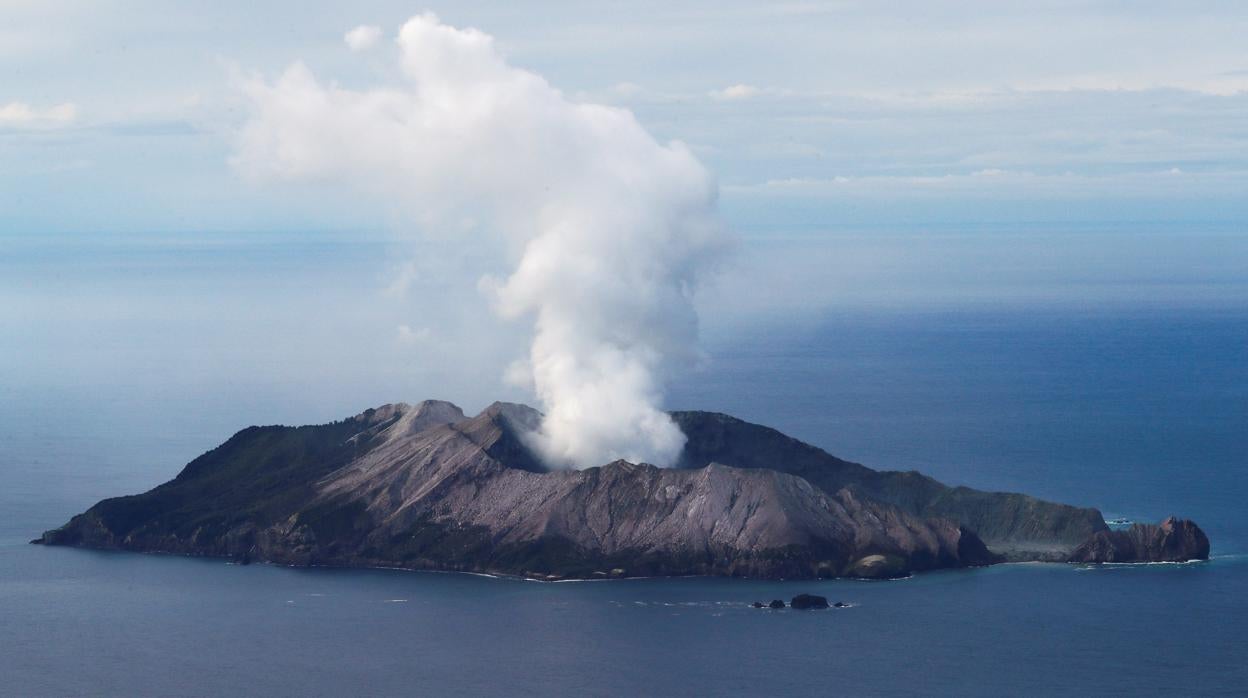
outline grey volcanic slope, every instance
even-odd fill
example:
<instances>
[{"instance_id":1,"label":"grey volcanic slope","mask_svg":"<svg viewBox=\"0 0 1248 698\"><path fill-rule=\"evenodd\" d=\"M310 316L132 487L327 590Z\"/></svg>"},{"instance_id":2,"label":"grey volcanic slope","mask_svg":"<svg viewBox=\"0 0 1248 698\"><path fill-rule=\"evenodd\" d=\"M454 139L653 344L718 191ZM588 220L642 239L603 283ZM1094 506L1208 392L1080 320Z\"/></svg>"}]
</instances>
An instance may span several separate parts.
<instances>
[{"instance_id":1,"label":"grey volcanic slope","mask_svg":"<svg viewBox=\"0 0 1248 698\"><path fill-rule=\"evenodd\" d=\"M190 463L175 479L143 494L105 500L35 542L98 548L235 557L298 565L386 566L560 577L699 574L768 577L895 576L918 570L988 564L1001 559L984 545L967 520L1069 552L1067 518L1095 516L1087 525L1094 534L1105 529L1099 514L1022 497L947 488L916 473L880 473L833 457L772 430L716 414L689 412L674 415L689 437L682 468L664 469L620 461L581 471L547 471L524 444L523 435L538 425L540 414L526 406L497 403L471 419L450 403L429 400L416 405L387 405L328 425L250 427ZM958 493L951 502L983 502L954 507L940 492Z\"/></svg>"},{"instance_id":2,"label":"grey volcanic slope","mask_svg":"<svg viewBox=\"0 0 1248 698\"><path fill-rule=\"evenodd\" d=\"M1060 560L1093 534L1109 530L1098 510L1044 501L1023 494L987 492L964 487L950 487L915 471L876 471L859 464L845 461L775 430L718 413L700 412L675 412L673 418L689 438L679 467L698 468L715 461L737 467L774 469L800 476L828 493L847 488L861 496L885 502L922 518L947 518L975 531L993 551L1015 560Z\"/></svg>"}]
</instances>

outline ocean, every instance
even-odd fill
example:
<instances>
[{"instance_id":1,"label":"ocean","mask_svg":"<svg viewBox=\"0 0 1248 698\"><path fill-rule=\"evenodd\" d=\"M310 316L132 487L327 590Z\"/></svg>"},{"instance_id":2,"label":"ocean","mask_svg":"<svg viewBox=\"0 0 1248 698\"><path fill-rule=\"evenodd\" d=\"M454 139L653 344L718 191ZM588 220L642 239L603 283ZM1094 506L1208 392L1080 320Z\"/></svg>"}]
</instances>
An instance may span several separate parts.
<instances>
[{"instance_id":1,"label":"ocean","mask_svg":"<svg viewBox=\"0 0 1248 698\"><path fill-rule=\"evenodd\" d=\"M456 375L401 378L401 352L356 354L352 340L296 298L327 306L359 289L385 251L277 242L203 246L139 240L122 247L18 240L1 256L0 403L0 695L704 695L951 694L1236 695L1248 684L1248 309L1234 303L945 304L917 309L892 304L822 307L706 327L705 365L677 376L667 398L671 408L718 410L765 424L876 469L918 469L948 483L1019 492L1100 508L1107 516L1154 522L1172 513L1196 520L1212 538L1212 560L1203 563L1089 567L1031 563L923 574L900 581L766 581L687 578L551 583L458 574L240 566L218 560L47 548L26 543L102 498L141 491L170 478L189 460L250 423L328 422L389 399L455 398ZM850 607L814 612L755 610L749 603L817 593ZM331 371L309 374L299 349L310 331L323 339L313 358ZM460 401L470 410L485 406L485 392Z\"/></svg>"}]
</instances>

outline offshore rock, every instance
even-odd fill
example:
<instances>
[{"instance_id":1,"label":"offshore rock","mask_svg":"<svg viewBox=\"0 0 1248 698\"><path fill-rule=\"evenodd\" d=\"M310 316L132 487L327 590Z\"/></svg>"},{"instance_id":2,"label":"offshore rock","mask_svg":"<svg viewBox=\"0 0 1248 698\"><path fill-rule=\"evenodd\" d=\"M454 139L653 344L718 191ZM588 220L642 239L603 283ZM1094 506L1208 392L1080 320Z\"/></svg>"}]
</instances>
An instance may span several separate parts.
<instances>
[{"instance_id":1,"label":"offshore rock","mask_svg":"<svg viewBox=\"0 0 1248 698\"><path fill-rule=\"evenodd\" d=\"M801 610L810 609L824 609L829 608L829 603L826 597L808 594L800 594L792 598L790 605L792 608Z\"/></svg>"}]
</instances>

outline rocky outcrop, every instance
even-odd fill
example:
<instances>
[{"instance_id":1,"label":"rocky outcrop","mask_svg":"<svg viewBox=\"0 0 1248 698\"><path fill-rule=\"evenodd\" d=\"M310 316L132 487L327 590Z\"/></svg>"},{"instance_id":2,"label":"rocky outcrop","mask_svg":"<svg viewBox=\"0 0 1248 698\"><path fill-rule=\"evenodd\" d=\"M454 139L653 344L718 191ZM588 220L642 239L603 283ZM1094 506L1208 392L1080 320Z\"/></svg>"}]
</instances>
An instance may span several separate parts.
<instances>
[{"instance_id":1,"label":"rocky outcrop","mask_svg":"<svg viewBox=\"0 0 1248 698\"><path fill-rule=\"evenodd\" d=\"M1192 521L1168 517L1159 524L1134 524L1124 530L1100 531L1081 544L1070 555L1067 561L1082 563L1150 562L1180 562L1209 559L1209 540L1202 530Z\"/></svg>"},{"instance_id":2,"label":"rocky outcrop","mask_svg":"<svg viewBox=\"0 0 1248 698\"><path fill-rule=\"evenodd\" d=\"M918 475L880 473L841 460L766 428L707 413L676 413L690 440L682 468L666 469L620 461L584 470L547 470L526 445L527 434L540 422L540 413L522 405L497 403L471 419L449 402L428 401L415 405L387 405L336 423L304 427L250 427L189 464L175 479L143 494L105 500L38 540L48 544L217 556L300 565L379 566L514 574L543 579L699 574L780 578L851 577L888 578L922 570L990 564L999 560L967 521L1062 546L1067 531L1054 534L1068 508L1017 495L965 494ZM933 513L962 511L950 502L978 502L963 518ZM1011 518L1005 522L990 521L984 509Z\"/></svg>"},{"instance_id":3,"label":"rocky outcrop","mask_svg":"<svg viewBox=\"0 0 1248 698\"><path fill-rule=\"evenodd\" d=\"M879 554L872 554L859 559L852 563L850 567L851 576L867 579L893 579L908 576L909 572L903 560L894 556Z\"/></svg>"},{"instance_id":4,"label":"rocky outcrop","mask_svg":"<svg viewBox=\"0 0 1248 698\"><path fill-rule=\"evenodd\" d=\"M815 609L824 609L829 608L829 603L826 597L808 594L800 594L792 598L790 605L791 608L800 610Z\"/></svg>"}]
</instances>

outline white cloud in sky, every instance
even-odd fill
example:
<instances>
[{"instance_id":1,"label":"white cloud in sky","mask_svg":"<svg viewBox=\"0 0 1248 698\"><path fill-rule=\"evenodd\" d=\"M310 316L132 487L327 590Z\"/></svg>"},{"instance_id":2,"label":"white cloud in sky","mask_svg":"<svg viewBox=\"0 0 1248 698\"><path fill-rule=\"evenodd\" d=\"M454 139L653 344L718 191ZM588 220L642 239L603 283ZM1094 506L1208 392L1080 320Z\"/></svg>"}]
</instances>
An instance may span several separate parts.
<instances>
[{"instance_id":1,"label":"white cloud in sky","mask_svg":"<svg viewBox=\"0 0 1248 698\"><path fill-rule=\"evenodd\" d=\"M385 288L385 294L400 299L408 295L413 286L421 279L421 273L418 264L413 260L408 260L395 268Z\"/></svg>"},{"instance_id":2,"label":"white cloud in sky","mask_svg":"<svg viewBox=\"0 0 1248 698\"><path fill-rule=\"evenodd\" d=\"M934 174L843 176L773 179L757 183L723 186L725 191L742 197L803 198L833 201L872 199L891 201L929 197L953 197L965 201L996 199L1037 199L1053 201L1095 200L1107 203L1150 196L1152 191L1164 188L1174 199L1229 196L1248 185L1248 170L1227 171L1193 174L1177 168L1095 175L1073 172L1040 173L989 168L967 172Z\"/></svg>"},{"instance_id":3,"label":"white cloud in sky","mask_svg":"<svg viewBox=\"0 0 1248 698\"><path fill-rule=\"evenodd\" d=\"M375 46L379 41L382 35L382 31L379 26L367 25L360 25L347 32L344 36L344 40L347 46L353 51L365 51Z\"/></svg>"},{"instance_id":4,"label":"white cloud in sky","mask_svg":"<svg viewBox=\"0 0 1248 698\"><path fill-rule=\"evenodd\" d=\"M77 119L78 109L75 104L67 102L44 108L34 107L24 102L15 101L0 106L0 127L35 128L57 127L71 124Z\"/></svg>"},{"instance_id":5,"label":"white cloud in sky","mask_svg":"<svg viewBox=\"0 0 1248 698\"><path fill-rule=\"evenodd\" d=\"M752 98L759 95L763 92L756 86L740 83L718 90L711 92L711 96L716 99L723 100L743 100Z\"/></svg>"}]
</instances>

